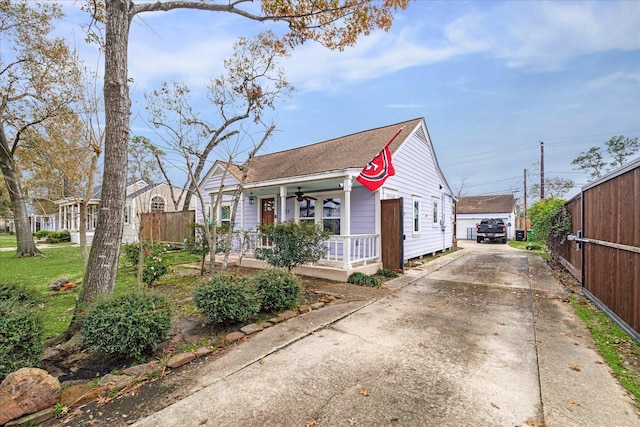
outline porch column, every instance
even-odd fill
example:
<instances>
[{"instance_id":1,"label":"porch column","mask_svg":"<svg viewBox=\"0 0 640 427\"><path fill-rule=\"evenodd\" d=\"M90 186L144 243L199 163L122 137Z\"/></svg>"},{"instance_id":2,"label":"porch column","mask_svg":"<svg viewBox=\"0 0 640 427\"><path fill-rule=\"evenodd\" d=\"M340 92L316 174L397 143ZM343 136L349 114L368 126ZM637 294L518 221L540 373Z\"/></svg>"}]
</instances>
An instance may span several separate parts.
<instances>
[{"instance_id":1,"label":"porch column","mask_svg":"<svg viewBox=\"0 0 640 427\"><path fill-rule=\"evenodd\" d=\"M351 259L351 218L350 206L351 188L351 179L348 175L343 182L344 193L343 216L343 223L341 233L346 236L343 241L343 253L344 257L343 264L343 268L348 271L352 270Z\"/></svg>"},{"instance_id":2,"label":"porch column","mask_svg":"<svg viewBox=\"0 0 640 427\"><path fill-rule=\"evenodd\" d=\"M280 212L278 220L278 222L283 223L286 219L286 209L287 191L287 187L285 186L281 186L280 189Z\"/></svg>"},{"instance_id":3,"label":"porch column","mask_svg":"<svg viewBox=\"0 0 640 427\"><path fill-rule=\"evenodd\" d=\"M375 233L377 237L375 241L376 247L376 252L378 256L378 262L382 262L381 253L381 195L381 191L379 190L374 192L374 203Z\"/></svg>"}]
</instances>

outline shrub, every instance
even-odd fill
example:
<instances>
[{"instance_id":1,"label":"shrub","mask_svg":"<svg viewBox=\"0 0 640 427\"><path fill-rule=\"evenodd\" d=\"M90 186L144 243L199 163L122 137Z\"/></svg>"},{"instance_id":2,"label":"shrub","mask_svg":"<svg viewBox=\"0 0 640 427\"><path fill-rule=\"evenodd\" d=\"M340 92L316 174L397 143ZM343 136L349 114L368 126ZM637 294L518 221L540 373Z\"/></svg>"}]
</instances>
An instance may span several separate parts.
<instances>
[{"instance_id":1,"label":"shrub","mask_svg":"<svg viewBox=\"0 0 640 427\"><path fill-rule=\"evenodd\" d=\"M326 253L327 247L323 244L330 234L318 225L306 222L300 223L293 221L288 221L283 223L261 226L262 237L272 244L271 247L255 249L255 258L267 261L272 267L285 268L290 271L298 265L315 262L321 259Z\"/></svg>"},{"instance_id":2,"label":"shrub","mask_svg":"<svg viewBox=\"0 0 640 427\"><path fill-rule=\"evenodd\" d=\"M355 272L348 277L347 282L350 283L365 286L373 287L377 287L381 286L381 280L373 276L367 275L360 272Z\"/></svg>"},{"instance_id":3,"label":"shrub","mask_svg":"<svg viewBox=\"0 0 640 427\"><path fill-rule=\"evenodd\" d=\"M566 208L565 201L557 198L545 198L534 204L529 210L529 216L531 220L531 226L534 231L534 238L548 245L554 241L564 242L567 236L571 234L572 228L571 217Z\"/></svg>"},{"instance_id":4,"label":"shrub","mask_svg":"<svg viewBox=\"0 0 640 427\"><path fill-rule=\"evenodd\" d=\"M22 287L0 283L0 382L4 379L8 374L20 368L37 366L40 361L44 346L42 339L43 322L39 314L38 302L36 294Z\"/></svg>"},{"instance_id":5,"label":"shrub","mask_svg":"<svg viewBox=\"0 0 640 427\"><path fill-rule=\"evenodd\" d=\"M297 277L291 273L280 269L271 269L260 273L253 278L261 305L261 310L267 312L284 310L294 308L301 293L301 284Z\"/></svg>"},{"instance_id":6,"label":"shrub","mask_svg":"<svg viewBox=\"0 0 640 427\"><path fill-rule=\"evenodd\" d=\"M39 230L35 233L35 237L38 239L41 239L47 237L50 233L51 235L51 231L47 230Z\"/></svg>"},{"instance_id":7,"label":"shrub","mask_svg":"<svg viewBox=\"0 0 640 427\"><path fill-rule=\"evenodd\" d=\"M142 282L147 285L150 285L168 272L168 266L163 256L167 249L167 246L162 244L155 244L143 243L142 246L145 252L144 263L142 275ZM124 251L126 257L132 266L137 267L140 250L140 243L132 243L124 245Z\"/></svg>"},{"instance_id":8,"label":"shrub","mask_svg":"<svg viewBox=\"0 0 640 427\"><path fill-rule=\"evenodd\" d=\"M110 357L131 357L141 360L144 354L155 350L166 338L171 325L171 310L168 299L160 295L148 292L134 292L129 294L118 296L109 295L99 298L82 321L81 327L85 344L90 348L104 353Z\"/></svg>"},{"instance_id":9,"label":"shrub","mask_svg":"<svg viewBox=\"0 0 640 427\"><path fill-rule=\"evenodd\" d=\"M388 278L395 278L399 276L394 270L386 268L382 269L379 269L376 273L376 275Z\"/></svg>"},{"instance_id":10,"label":"shrub","mask_svg":"<svg viewBox=\"0 0 640 427\"><path fill-rule=\"evenodd\" d=\"M49 232L51 233L47 234L46 239L47 243L53 244L58 243L64 242L68 242L71 240L70 231L66 231L62 230L64 231Z\"/></svg>"},{"instance_id":11,"label":"shrub","mask_svg":"<svg viewBox=\"0 0 640 427\"><path fill-rule=\"evenodd\" d=\"M200 312L206 316L211 323L231 323L244 321L249 319L256 315L260 309L260 303L255 290L250 288L247 280L242 278L223 274L213 275L210 282L205 282L196 286L193 291L193 299L194 303Z\"/></svg>"}]
</instances>

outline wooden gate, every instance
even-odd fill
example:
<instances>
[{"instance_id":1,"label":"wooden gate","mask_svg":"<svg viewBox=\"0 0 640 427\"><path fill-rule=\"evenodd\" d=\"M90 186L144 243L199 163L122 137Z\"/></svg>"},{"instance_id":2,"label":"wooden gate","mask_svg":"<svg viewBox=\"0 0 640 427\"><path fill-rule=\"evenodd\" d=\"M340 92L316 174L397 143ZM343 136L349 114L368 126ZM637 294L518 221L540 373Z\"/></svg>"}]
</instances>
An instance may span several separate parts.
<instances>
[{"instance_id":1,"label":"wooden gate","mask_svg":"<svg viewBox=\"0 0 640 427\"><path fill-rule=\"evenodd\" d=\"M195 211L179 211L177 212L145 213L141 215L141 234L142 240L147 241L170 243L183 243L185 238L192 237L194 228L190 225L195 222Z\"/></svg>"},{"instance_id":2,"label":"wooden gate","mask_svg":"<svg viewBox=\"0 0 640 427\"><path fill-rule=\"evenodd\" d=\"M381 251L383 266L385 268L404 271L403 252L403 234L402 211L402 198L396 199L381 200Z\"/></svg>"}]
</instances>

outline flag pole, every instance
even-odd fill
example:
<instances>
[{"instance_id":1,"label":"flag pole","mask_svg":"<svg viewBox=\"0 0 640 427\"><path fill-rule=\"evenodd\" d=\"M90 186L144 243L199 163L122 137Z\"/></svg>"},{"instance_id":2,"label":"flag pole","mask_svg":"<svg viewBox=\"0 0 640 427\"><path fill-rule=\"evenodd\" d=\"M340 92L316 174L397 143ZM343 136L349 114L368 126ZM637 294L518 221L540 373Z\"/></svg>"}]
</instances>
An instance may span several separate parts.
<instances>
[{"instance_id":1,"label":"flag pole","mask_svg":"<svg viewBox=\"0 0 640 427\"><path fill-rule=\"evenodd\" d=\"M396 133L386 144L383 148L384 149L388 147L392 142L402 131L406 126L406 125L402 127L396 132Z\"/></svg>"}]
</instances>

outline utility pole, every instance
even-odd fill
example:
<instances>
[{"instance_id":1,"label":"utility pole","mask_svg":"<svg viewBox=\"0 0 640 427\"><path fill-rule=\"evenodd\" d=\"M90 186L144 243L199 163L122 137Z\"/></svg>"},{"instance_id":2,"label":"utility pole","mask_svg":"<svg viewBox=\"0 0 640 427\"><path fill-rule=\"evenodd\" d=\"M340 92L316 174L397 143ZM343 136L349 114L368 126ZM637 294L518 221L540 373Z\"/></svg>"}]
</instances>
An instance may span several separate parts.
<instances>
[{"instance_id":1,"label":"utility pole","mask_svg":"<svg viewBox=\"0 0 640 427\"><path fill-rule=\"evenodd\" d=\"M523 227L525 235L524 240L525 242L527 239L528 230L527 223L527 172L526 167L524 170L524 227Z\"/></svg>"},{"instance_id":2,"label":"utility pole","mask_svg":"<svg viewBox=\"0 0 640 427\"><path fill-rule=\"evenodd\" d=\"M545 197L544 192L544 142L540 140L540 154L541 158L540 163L540 197L541 201Z\"/></svg>"}]
</instances>

